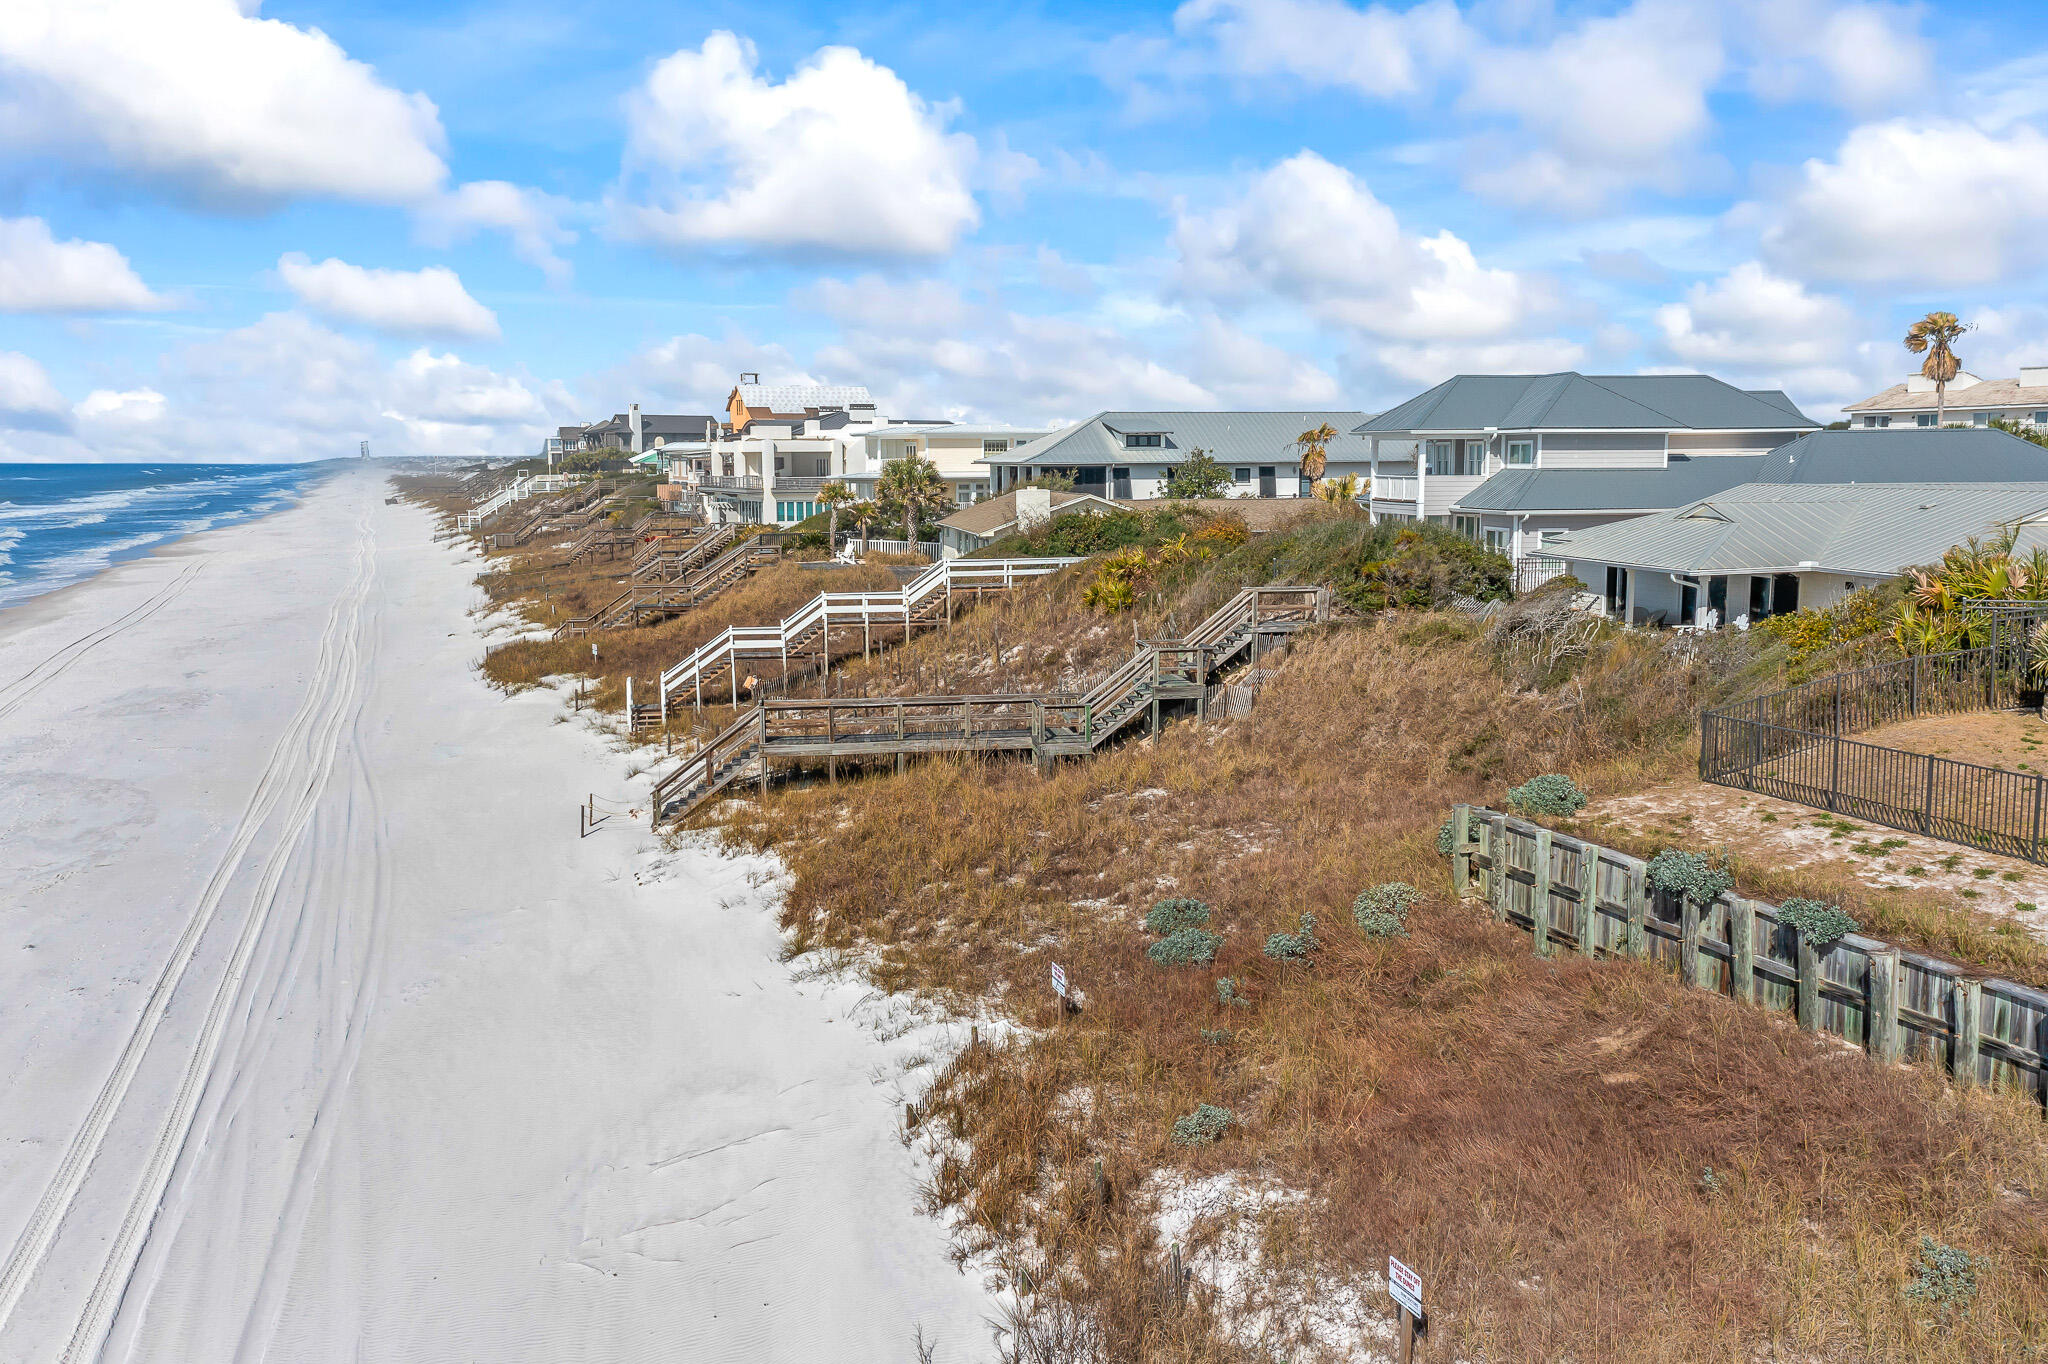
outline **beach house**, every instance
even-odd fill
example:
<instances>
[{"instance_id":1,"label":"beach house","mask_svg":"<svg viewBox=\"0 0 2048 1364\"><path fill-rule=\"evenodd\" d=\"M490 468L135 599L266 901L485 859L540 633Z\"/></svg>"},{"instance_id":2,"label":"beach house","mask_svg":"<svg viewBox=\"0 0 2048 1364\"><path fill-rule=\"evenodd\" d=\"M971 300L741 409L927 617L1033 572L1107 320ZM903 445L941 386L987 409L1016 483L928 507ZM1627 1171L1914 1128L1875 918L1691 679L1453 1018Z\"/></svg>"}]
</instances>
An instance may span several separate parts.
<instances>
[{"instance_id":1,"label":"beach house","mask_svg":"<svg viewBox=\"0 0 2048 1364\"><path fill-rule=\"evenodd\" d=\"M861 498L873 497L875 486L888 463L915 454L933 463L957 507L969 507L991 496L991 470L984 459L1004 456L1023 444L1049 435L1051 428L906 420L869 428L847 444L847 465L834 470Z\"/></svg>"},{"instance_id":2,"label":"beach house","mask_svg":"<svg viewBox=\"0 0 2048 1364\"><path fill-rule=\"evenodd\" d=\"M1328 444L1326 477L1363 476L1367 469L1367 442L1351 434L1366 415L1357 411L1105 411L1041 437L980 457L992 474L991 487L997 494L1051 474L1071 480L1076 491L1121 501L1162 498L1173 469L1199 450L1230 470L1232 497L1290 498L1310 495L1308 481L1301 477L1298 436L1327 424L1339 434Z\"/></svg>"},{"instance_id":3,"label":"beach house","mask_svg":"<svg viewBox=\"0 0 2048 1364\"><path fill-rule=\"evenodd\" d=\"M1540 375L1466 374L1451 378L1352 428L1366 449L1370 470L1369 505L1375 520L1425 520L1449 526L1518 560L1572 531L1673 505L1744 480L1746 469L1717 461L1758 457L1818 427L1778 390L1743 390L1709 375L1588 375L1566 372Z\"/></svg>"},{"instance_id":4,"label":"beach house","mask_svg":"<svg viewBox=\"0 0 2048 1364\"><path fill-rule=\"evenodd\" d=\"M2022 367L2014 378L1982 379L1964 370L1946 384L1945 395L1938 395L1934 381L1917 374L1865 400L1843 407L1853 430L1880 430L1905 426L1932 427L1941 424L1963 424L1983 427L1998 419L2048 430L2048 366Z\"/></svg>"}]
</instances>

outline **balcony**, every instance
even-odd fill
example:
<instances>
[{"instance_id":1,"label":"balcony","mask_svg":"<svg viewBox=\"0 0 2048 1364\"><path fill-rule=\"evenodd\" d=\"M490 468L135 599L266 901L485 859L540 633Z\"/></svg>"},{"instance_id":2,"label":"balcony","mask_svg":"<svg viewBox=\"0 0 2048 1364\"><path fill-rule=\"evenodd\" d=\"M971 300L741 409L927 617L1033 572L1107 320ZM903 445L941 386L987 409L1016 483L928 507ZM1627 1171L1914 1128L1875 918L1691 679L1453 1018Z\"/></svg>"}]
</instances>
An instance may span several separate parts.
<instances>
[{"instance_id":1,"label":"balcony","mask_svg":"<svg viewBox=\"0 0 2048 1364\"><path fill-rule=\"evenodd\" d=\"M1381 476L1373 477L1371 484L1371 499L1378 501L1414 502L1419 495L1420 479L1415 476Z\"/></svg>"},{"instance_id":2,"label":"balcony","mask_svg":"<svg viewBox=\"0 0 2048 1364\"><path fill-rule=\"evenodd\" d=\"M829 483L843 481L831 476L797 476L778 473L774 480L774 489L778 496L809 499Z\"/></svg>"},{"instance_id":3,"label":"balcony","mask_svg":"<svg viewBox=\"0 0 2048 1364\"><path fill-rule=\"evenodd\" d=\"M763 485L761 477L756 475L708 476L701 479L698 486L703 492L761 493Z\"/></svg>"}]
</instances>

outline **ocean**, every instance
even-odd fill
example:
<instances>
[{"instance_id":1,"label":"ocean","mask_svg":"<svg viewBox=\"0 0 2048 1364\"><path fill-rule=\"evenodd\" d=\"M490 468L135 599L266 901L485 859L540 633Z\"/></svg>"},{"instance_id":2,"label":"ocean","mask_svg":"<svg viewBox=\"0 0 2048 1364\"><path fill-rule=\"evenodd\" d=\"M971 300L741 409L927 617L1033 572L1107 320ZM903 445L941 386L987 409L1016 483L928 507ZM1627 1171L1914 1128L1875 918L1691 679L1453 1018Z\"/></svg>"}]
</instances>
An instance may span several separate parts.
<instances>
[{"instance_id":1,"label":"ocean","mask_svg":"<svg viewBox=\"0 0 2048 1364\"><path fill-rule=\"evenodd\" d=\"M0 464L0 609L95 575L113 564L148 552L150 548L195 532L257 516L292 503L312 485L336 471L334 462L288 465L86 464Z\"/></svg>"}]
</instances>

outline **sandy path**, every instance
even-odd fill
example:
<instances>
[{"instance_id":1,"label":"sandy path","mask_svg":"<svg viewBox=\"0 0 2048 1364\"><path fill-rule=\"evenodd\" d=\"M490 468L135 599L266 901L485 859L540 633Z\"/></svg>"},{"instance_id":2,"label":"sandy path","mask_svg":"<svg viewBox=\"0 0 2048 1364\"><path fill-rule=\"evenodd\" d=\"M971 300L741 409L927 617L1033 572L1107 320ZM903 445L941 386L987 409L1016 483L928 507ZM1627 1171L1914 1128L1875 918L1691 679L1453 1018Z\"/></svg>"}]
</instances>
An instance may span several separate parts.
<instances>
[{"instance_id":1,"label":"sandy path","mask_svg":"<svg viewBox=\"0 0 2048 1364\"><path fill-rule=\"evenodd\" d=\"M624 821L579 841L573 806L584 790L627 795L620 768L545 695L498 699L476 679L469 564L370 478L348 477L300 509L213 534L0 618L0 901L0 1001L0 1360L756 1360L905 1357L917 1324L955 1360L985 1355L987 1299L948 1265L943 1231L914 1212L917 1166L896 1138L902 1068L933 1038L907 1023L878 1034L875 1004L847 985L796 984L778 960L767 865L695 850L664 856Z\"/></svg>"}]
</instances>

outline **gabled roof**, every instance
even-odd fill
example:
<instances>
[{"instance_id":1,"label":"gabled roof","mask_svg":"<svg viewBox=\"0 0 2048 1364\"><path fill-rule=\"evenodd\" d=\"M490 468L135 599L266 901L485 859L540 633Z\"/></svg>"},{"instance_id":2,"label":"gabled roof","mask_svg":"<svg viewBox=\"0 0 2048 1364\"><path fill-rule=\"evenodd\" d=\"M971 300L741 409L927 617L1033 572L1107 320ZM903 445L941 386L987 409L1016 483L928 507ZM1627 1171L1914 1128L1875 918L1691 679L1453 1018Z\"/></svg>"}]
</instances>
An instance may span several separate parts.
<instances>
[{"instance_id":1,"label":"gabled roof","mask_svg":"<svg viewBox=\"0 0 2048 1364\"><path fill-rule=\"evenodd\" d=\"M986 539L994 539L1014 525L1017 519L1015 490L960 509L940 521L939 525ZM1052 491L1050 495L1051 509L1054 515L1076 510L1116 511L1119 504L1097 495L1073 491Z\"/></svg>"},{"instance_id":2,"label":"gabled roof","mask_svg":"<svg viewBox=\"0 0 2048 1364\"><path fill-rule=\"evenodd\" d=\"M1891 576L1917 564L1932 562L1957 543L1995 533L2000 526L2025 520L2018 548L2023 552L2048 544L2048 505L2048 483L1926 483L1884 484L1742 485L1682 506L1570 534L1548 548L1563 559L1689 574L1757 573L1826 570L1862 576Z\"/></svg>"},{"instance_id":3,"label":"gabled roof","mask_svg":"<svg viewBox=\"0 0 2048 1364\"><path fill-rule=\"evenodd\" d=\"M1542 375L1458 375L1354 428L1359 435L1422 431L1661 429L1756 430L1818 427L1777 390L1744 391L1706 374L1594 376L1566 372Z\"/></svg>"},{"instance_id":4,"label":"gabled roof","mask_svg":"<svg viewBox=\"0 0 2048 1364\"><path fill-rule=\"evenodd\" d=\"M750 410L764 409L779 414L797 414L823 407L873 406L874 399L863 385L786 385L742 384L735 387L742 404Z\"/></svg>"},{"instance_id":5,"label":"gabled roof","mask_svg":"<svg viewBox=\"0 0 2048 1364\"><path fill-rule=\"evenodd\" d=\"M1293 442L1303 433L1327 422L1340 433L1328 448L1331 462L1360 461L1368 456L1360 441L1346 434L1365 414L1355 411L1106 411L982 462L1047 466L1179 463L1200 448L1221 463L1292 463L1299 456ZM1159 447L1128 449L1122 440L1126 434L1160 434Z\"/></svg>"},{"instance_id":6,"label":"gabled roof","mask_svg":"<svg viewBox=\"0 0 2048 1364\"><path fill-rule=\"evenodd\" d=\"M718 419L709 415L685 414L648 414L642 413L642 430L644 436L688 436L701 439L709 429L717 424Z\"/></svg>"}]
</instances>

